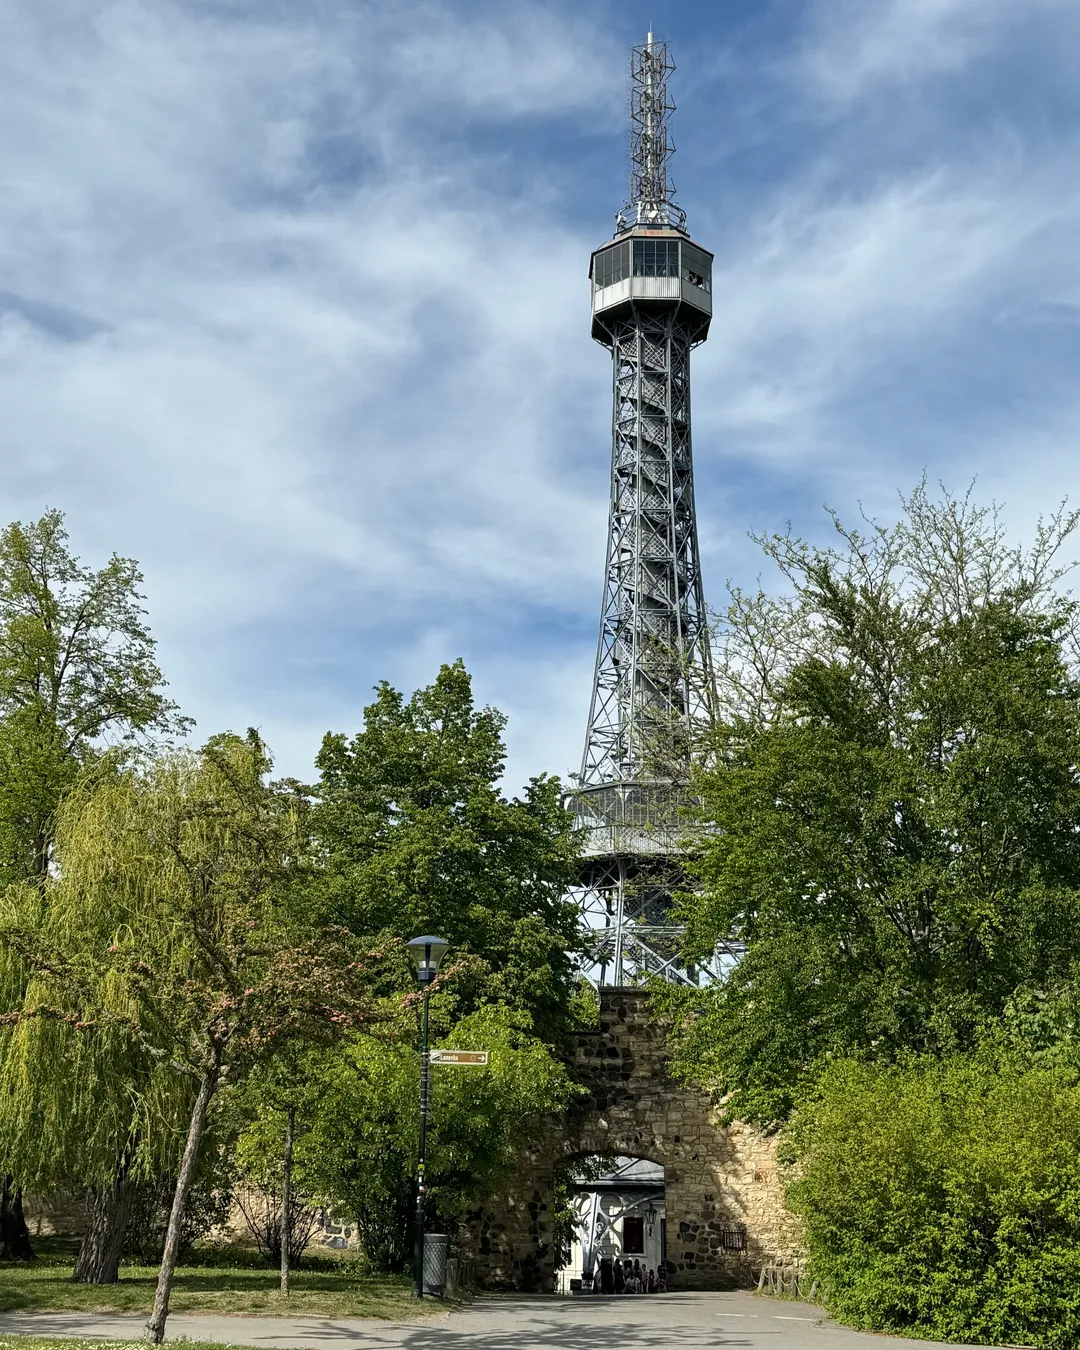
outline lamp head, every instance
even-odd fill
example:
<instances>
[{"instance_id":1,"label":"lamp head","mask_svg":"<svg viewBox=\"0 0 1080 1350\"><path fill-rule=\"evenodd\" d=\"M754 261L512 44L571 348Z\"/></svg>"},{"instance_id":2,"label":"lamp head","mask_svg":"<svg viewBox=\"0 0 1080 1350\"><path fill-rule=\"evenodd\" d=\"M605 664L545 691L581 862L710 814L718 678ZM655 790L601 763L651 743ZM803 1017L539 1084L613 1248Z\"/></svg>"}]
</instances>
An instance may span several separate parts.
<instances>
[{"instance_id":1,"label":"lamp head","mask_svg":"<svg viewBox=\"0 0 1080 1350\"><path fill-rule=\"evenodd\" d=\"M443 957L449 945L443 938L427 935L412 939L407 945L417 970L417 978L421 986L427 986L434 980Z\"/></svg>"}]
</instances>

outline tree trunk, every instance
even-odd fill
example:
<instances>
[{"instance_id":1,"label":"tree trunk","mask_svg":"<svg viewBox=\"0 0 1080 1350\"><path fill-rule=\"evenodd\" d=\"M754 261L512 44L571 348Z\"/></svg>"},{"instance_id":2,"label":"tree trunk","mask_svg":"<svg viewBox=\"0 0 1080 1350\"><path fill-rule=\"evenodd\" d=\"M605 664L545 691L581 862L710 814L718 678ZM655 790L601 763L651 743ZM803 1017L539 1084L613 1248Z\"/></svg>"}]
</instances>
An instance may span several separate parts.
<instances>
[{"instance_id":1,"label":"tree trunk","mask_svg":"<svg viewBox=\"0 0 1080 1350\"><path fill-rule=\"evenodd\" d=\"M96 1196L89 1226L81 1242L73 1277L74 1281L91 1284L109 1284L117 1282L131 1187L128 1175L129 1160L126 1154L118 1166L116 1175L111 1185Z\"/></svg>"},{"instance_id":2,"label":"tree trunk","mask_svg":"<svg viewBox=\"0 0 1080 1350\"><path fill-rule=\"evenodd\" d=\"M174 1193L152 1312L146 1327L147 1337L153 1344L160 1344L164 1337L172 1284L178 1256L185 1208L205 1123L210 1100L217 1085L220 1069L220 1051L215 1051L213 1062L204 1072L192 1111L184 1153Z\"/></svg>"},{"instance_id":3,"label":"tree trunk","mask_svg":"<svg viewBox=\"0 0 1080 1350\"><path fill-rule=\"evenodd\" d=\"M0 1260L35 1260L35 1255L31 1243L29 1230L25 1220L21 1187L16 1186L12 1175L5 1175L0 1190Z\"/></svg>"},{"instance_id":4,"label":"tree trunk","mask_svg":"<svg viewBox=\"0 0 1080 1350\"><path fill-rule=\"evenodd\" d=\"M289 1297L290 1251L292 1238L291 1221L293 1148L296 1108L290 1106L287 1111L283 1159L282 1190L282 1211L280 1232L281 1240L281 1267L280 1288L282 1296Z\"/></svg>"}]
</instances>

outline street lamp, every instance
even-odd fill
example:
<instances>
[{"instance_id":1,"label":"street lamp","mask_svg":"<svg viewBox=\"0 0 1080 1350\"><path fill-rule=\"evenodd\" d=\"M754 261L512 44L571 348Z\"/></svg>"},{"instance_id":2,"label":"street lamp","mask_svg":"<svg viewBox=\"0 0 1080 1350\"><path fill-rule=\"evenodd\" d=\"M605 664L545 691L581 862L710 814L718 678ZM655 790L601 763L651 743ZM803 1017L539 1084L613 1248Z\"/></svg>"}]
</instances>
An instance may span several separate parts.
<instances>
[{"instance_id":1,"label":"street lamp","mask_svg":"<svg viewBox=\"0 0 1080 1350\"><path fill-rule=\"evenodd\" d=\"M416 1298L423 1298L424 1273L423 1269L425 1202L425 1158L429 1089L429 1002L430 988L449 944L441 938L429 935L413 939L407 945L417 970L417 978L423 992L421 1076L420 1089L420 1109L414 1249L413 1293Z\"/></svg>"}]
</instances>

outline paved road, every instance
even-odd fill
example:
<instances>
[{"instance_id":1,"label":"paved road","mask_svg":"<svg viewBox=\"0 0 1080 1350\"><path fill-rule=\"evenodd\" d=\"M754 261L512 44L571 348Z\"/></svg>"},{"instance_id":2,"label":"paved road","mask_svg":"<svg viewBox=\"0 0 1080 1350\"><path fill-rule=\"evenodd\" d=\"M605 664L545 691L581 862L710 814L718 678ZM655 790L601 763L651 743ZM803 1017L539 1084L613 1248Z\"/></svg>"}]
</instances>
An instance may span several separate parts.
<instances>
[{"instance_id":1,"label":"paved road","mask_svg":"<svg viewBox=\"0 0 1080 1350\"><path fill-rule=\"evenodd\" d=\"M745 1293L674 1293L638 1298L481 1298L467 1308L413 1323L391 1323L363 1319L265 1318L206 1315L171 1315L167 1338L214 1341L273 1350L388 1350L398 1346L410 1350L635 1350L851 1350L931 1350L932 1343L848 1331L827 1320L813 1306L758 1298ZM115 1339L140 1337L143 1316L66 1313L0 1314L0 1334L16 1332L44 1335Z\"/></svg>"}]
</instances>

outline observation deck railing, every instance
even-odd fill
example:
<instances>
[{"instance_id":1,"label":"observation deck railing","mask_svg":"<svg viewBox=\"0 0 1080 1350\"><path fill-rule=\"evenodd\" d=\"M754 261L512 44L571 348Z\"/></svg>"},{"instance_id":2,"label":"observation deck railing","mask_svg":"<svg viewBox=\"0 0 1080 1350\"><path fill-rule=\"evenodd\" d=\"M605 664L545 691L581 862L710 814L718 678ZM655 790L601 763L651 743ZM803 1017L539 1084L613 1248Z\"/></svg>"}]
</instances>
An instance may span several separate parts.
<instances>
[{"instance_id":1,"label":"observation deck railing","mask_svg":"<svg viewBox=\"0 0 1080 1350\"><path fill-rule=\"evenodd\" d=\"M668 783L634 781L571 789L564 798L565 804L574 814L577 827L583 831L583 857L594 857L623 854L660 856L684 851L702 831L702 827L694 818L695 799L684 788Z\"/></svg>"}]
</instances>

